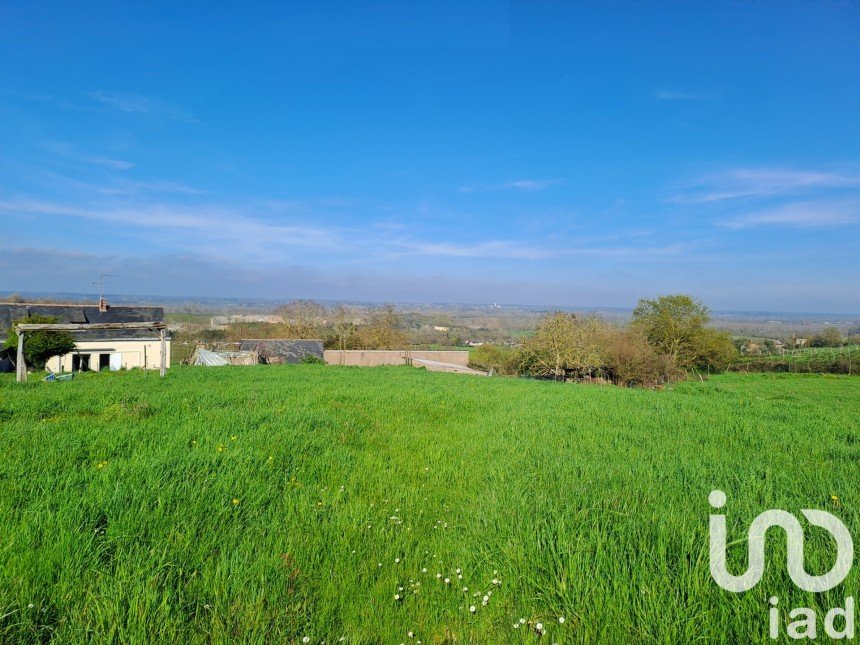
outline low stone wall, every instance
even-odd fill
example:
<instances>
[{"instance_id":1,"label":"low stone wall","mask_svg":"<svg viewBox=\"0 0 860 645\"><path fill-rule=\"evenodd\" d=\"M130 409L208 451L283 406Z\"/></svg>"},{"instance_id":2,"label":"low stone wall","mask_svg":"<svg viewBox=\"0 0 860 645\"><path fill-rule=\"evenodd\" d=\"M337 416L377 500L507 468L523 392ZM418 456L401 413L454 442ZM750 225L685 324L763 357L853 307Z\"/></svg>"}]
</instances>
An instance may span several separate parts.
<instances>
[{"instance_id":1,"label":"low stone wall","mask_svg":"<svg viewBox=\"0 0 860 645\"><path fill-rule=\"evenodd\" d=\"M469 352L457 350L451 351L441 350L437 351L431 350L324 350L324 359L327 364L334 365L361 366L369 367L373 366L410 364L414 360L427 360L453 364L468 367L469 359Z\"/></svg>"}]
</instances>

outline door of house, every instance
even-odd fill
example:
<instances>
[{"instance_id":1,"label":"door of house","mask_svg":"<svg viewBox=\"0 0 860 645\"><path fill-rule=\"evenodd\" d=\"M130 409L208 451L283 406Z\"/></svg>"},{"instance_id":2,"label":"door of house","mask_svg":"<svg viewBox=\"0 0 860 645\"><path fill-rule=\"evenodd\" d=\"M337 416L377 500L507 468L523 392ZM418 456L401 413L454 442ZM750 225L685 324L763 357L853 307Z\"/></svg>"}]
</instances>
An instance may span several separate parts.
<instances>
[{"instance_id":1,"label":"door of house","mask_svg":"<svg viewBox=\"0 0 860 645\"><path fill-rule=\"evenodd\" d=\"M117 371L121 369L122 365L122 353L112 353L110 356L110 371Z\"/></svg>"}]
</instances>

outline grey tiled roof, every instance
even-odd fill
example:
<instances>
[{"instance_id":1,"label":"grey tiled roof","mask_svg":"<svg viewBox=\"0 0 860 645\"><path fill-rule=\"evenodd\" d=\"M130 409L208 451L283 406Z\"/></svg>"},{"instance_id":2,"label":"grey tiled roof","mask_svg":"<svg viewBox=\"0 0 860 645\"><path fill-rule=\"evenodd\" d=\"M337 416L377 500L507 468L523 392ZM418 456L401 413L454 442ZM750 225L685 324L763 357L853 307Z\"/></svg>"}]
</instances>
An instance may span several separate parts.
<instances>
[{"instance_id":1,"label":"grey tiled roof","mask_svg":"<svg viewBox=\"0 0 860 645\"><path fill-rule=\"evenodd\" d=\"M109 306L106 312L101 312L97 305L73 305L0 303L0 336L4 337L13 323L32 315L52 316L60 323L81 323L164 322L164 311L162 307L143 307ZM99 340L152 338L158 335L157 331L143 330L94 330L74 333L74 339L84 341Z\"/></svg>"}]
</instances>

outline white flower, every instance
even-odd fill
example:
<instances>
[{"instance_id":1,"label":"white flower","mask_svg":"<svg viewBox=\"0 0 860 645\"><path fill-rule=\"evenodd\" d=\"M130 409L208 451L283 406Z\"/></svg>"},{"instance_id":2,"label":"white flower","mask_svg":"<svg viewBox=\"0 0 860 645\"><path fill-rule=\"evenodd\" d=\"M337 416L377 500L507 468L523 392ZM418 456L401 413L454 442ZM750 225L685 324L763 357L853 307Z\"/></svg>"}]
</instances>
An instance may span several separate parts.
<instances>
[{"instance_id":1,"label":"white flower","mask_svg":"<svg viewBox=\"0 0 860 645\"><path fill-rule=\"evenodd\" d=\"M445 584L450 584L450 578L445 578L444 580Z\"/></svg>"},{"instance_id":2,"label":"white flower","mask_svg":"<svg viewBox=\"0 0 860 645\"><path fill-rule=\"evenodd\" d=\"M456 571L457 574L460 574L461 573L461 569L459 568L457 568Z\"/></svg>"},{"instance_id":3,"label":"white flower","mask_svg":"<svg viewBox=\"0 0 860 645\"><path fill-rule=\"evenodd\" d=\"M483 599L484 602L488 602L489 598L488 594L487 596L486 594L483 598Z\"/></svg>"},{"instance_id":4,"label":"white flower","mask_svg":"<svg viewBox=\"0 0 860 645\"><path fill-rule=\"evenodd\" d=\"M437 573L436 576L437 579L441 579L442 578L442 574L441 573Z\"/></svg>"},{"instance_id":5,"label":"white flower","mask_svg":"<svg viewBox=\"0 0 860 645\"><path fill-rule=\"evenodd\" d=\"M468 592L468 587L463 587L463 592Z\"/></svg>"},{"instance_id":6,"label":"white flower","mask_svg":"<svg viewBox=\"0 0 860 645\"><path fill-rule=\"evenodd\" d=\"M395 594L394 599L397 601L399 601L401 598L400 594Z\"/></svg>"},{"instance_id":7,"label":"white flower","mask_svg":"<svg viewBox=\"0 0 860 645\"><path fill-rule=\"evenodd\" d=\"M30 603L28 605L28 609L32 609L34 606L34 604Z\"/></svg>"},{"instance_id":8,"label":"white flower","mask_svg":"<svg viewBox=\"0 0 860 645\"><path fill-rule=\"evenodd\" d=\"M469 610L471 613L475 613L476 611L476 607L473 605L472 604L469 608Z\"/></svg>"},{"instance_id":9,"label":"white flower","mask_svg":"<svg viewBox=\"0 0 860 645\"><path fill-rule=\"evenodd\" d=\"M560 624L564 624L565 620L565 618L564 616L560 616L558 619L558 621Z\"/></svg>"},{"instance_id":10,"label":"white flower","mask_svg":"<svg viewBox=\"0 0 860 645\"><path fill-rule=\"evenodd\" d=\"M524 624L526 623L526 619L524 618L520 618L519 621L520 624Z\"/></svg>"},{"instance_id":11,"label":"white flower","mask_svg":"<svg viewBox=\"0 0 860 645\"><path fill-rule=\"evenodd\" d=\"M407 634L409 638L413 638L414 637L414 633L411 631L410 630Z\"/></svg>"},{"instance_id":12,"label":"white flower","mask_svg":"<svg viewBox=\"0 0 860 645\"><path fill-rule=\"evenodd\" d=\"M519 623L514 623L513 626L514 629L518 629L520 625Z\"/></svg>"},{"instance_id":13,"label":"white flower","mask_svg":"<svg viewBox=\"0 0 860 645\"><path fill-rule=\"evenodd\" d=\"M309 643L311 639L307 636L306 636L302 638L302 642L305 643Z\"/></svg>"},{"instance_id":14,"label":"white flower","mask_svg":"<svg viewBox=\"0 0 860 645\"><path fill-rule=\"evenodd\" d=\"M422 573L427 573L427 569L426 567L421 569Z\"/></svg>"},{"instance_id":15,"label":"white flower","mask_svg":"<svg viewBox=\"0 0 860 645\"><path fill-rule=\"evenodd\" d=\"M539 622L535 625L536 632L541 633L543 630L543 624Z\"/></svg>"},{"instance_id":16,"label":"white flower","mask_svg":"<svg viewBox=\"0 0 860 645\"><path fill-rule=\"evenodd\" d=\"M396 558L395 561L396 564L400 562L400 559L398 558Z\"/></svg>"}]
</instances>

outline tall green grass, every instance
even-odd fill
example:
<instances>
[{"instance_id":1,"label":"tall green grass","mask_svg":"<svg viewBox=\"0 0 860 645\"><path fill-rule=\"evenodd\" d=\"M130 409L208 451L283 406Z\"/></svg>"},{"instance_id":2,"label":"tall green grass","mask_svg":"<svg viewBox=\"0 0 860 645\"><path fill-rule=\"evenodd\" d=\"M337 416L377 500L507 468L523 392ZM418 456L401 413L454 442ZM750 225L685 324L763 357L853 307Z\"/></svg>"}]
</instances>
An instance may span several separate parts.
<instances>
[{"instance_id":1,"label":"tall green grass","mask_svg":"<svg viewBox=\"0 0 860 645\"><path fill-rule=\"evenodd\" d=\"M8 377L0 382L0 640L8 642L301 642L400 643L637 642L765 642L769 596L778 595L783 609L800 605L826 610L857 590L857 572L831 593L812 595L794 588L785 571L784 550L775 531L766 574L758 588L740 595L720 590L708 571L708 494L714 487L727 491L730 537L740 541L753 517L767 508L831 510L860 536L860 378L768 374L726 375L656 391L440 374L407 367L261 366L171 369L166 379L139 371L86 375L69 382L16 384ZM831 540L809 529L807 570L823 572L834 558ZM742 542L731 551L735 570L744 568L745 546ZM541 622L547 635L539 640L534 627Z\"/></svg>"}]
</instances>

